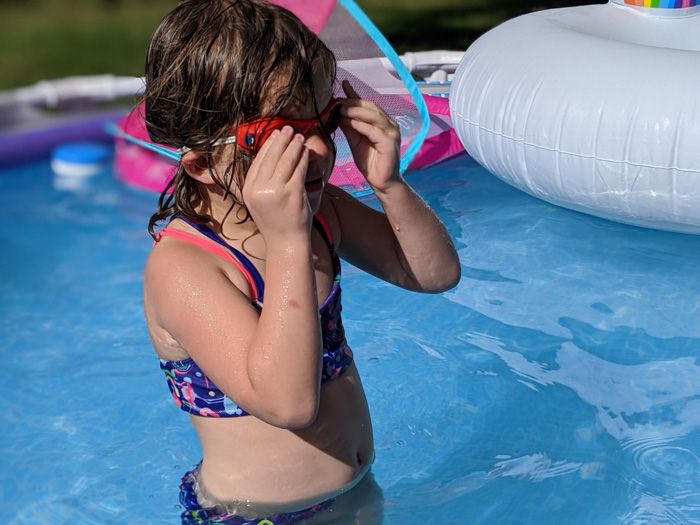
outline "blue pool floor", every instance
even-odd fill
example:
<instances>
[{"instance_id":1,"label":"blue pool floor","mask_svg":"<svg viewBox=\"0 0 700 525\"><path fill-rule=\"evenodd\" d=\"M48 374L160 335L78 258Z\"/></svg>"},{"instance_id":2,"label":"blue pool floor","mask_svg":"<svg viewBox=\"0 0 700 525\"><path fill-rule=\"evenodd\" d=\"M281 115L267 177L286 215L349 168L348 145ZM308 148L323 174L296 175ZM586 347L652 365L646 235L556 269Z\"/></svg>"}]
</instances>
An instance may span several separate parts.
<instances>
[{"instance_id":1,"label":"blue pool floor","mask_svg":"<svg viewBox=\"0 0 700 525\"><path fill-rule=\"evenodd\" d=\"M433 168L409 174L408 179L444 220L459 250L464 275L458 287L442 295L428 296L401 291L344 264L344 321L373 413L377 458L372 470L383 493L384 524L700 524L700 236L665 233L617 224L548 205L505 185L465 156ZM155 196L126 189L106 173L81 190L57 190L46 162L0 173L0 335L5 391L1 398L0 524L177 523L177 487L181 474L199 460L198 443L186 417L173 404L144 328L141 297L142 268L151 244L144 227L155 205Z\"/></svg>"}]
</instances>

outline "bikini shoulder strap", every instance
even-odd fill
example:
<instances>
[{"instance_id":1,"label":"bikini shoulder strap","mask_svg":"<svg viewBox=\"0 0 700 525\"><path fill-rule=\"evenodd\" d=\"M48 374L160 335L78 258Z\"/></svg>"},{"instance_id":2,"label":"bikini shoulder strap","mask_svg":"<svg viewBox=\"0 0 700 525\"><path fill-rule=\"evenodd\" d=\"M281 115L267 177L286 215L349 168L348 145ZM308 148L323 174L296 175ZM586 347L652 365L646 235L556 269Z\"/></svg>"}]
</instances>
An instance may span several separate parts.
<instances>
[{"instance_id":1,"label":"bikini shoulder strap","mask_svg":"<svg viewBox=\"0 0 700 525\"><path fill-rule=\"evenodd\" d=\"M200 224L194 223L181 214L177 212L171 219L177 218L182 220L194 228L208 239L203 239L193 234L174 229L167 226L160 232L156 238L157 241L163 236L172 236L196 245L199 247L226 259L234 263L244 275L250 287L251 294L256 302L262 303L264 296L264 282L258 270L244 254L235 248L229 245L208 227Z\"/></svg>"}]
</instances>

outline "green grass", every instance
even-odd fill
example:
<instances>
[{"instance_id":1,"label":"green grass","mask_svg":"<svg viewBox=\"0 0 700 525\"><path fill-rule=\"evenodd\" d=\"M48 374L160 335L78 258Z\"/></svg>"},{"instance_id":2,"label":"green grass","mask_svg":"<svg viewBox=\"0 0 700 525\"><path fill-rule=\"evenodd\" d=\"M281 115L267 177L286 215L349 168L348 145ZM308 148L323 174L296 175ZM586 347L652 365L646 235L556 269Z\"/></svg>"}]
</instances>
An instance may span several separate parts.
<instances>
[{"instance_id":1,"label":"green grass","mask_svg":"<svg viewBox=\"0 0 700 525\"><path fill-rule=\"evenodd\" d=\"M92 0L26 0L22 2L0 2L0 17L3 29L0 33L0 89L29 84L42 79L62 77L72 75L109 73L129 75L142 75L144 54L151 33L164 13L177 3L172 0L150 0L146 2L131 0L112 2Z\"/></svg>"},{"instance_id":2,"label":"green grass","mask_svg":"<svg viewBox=\"0 0 700 525\"><path fill-rule=\"evenodd\" d=\"M402 0L398 1L376 0L357 0L398 52L438 49L464 50L477 38L486 31L506 20L533 11L544 9L607 2L603 0L501 0L497 1L491 0Z\"/></svg>"},{"instance_id":3,"label":"green grass","mask_svg":"<svg viewBox=\"0 0 700 525\"><path fill-rule=\"evenodd\" d=\"M0 34L0 89L28 85L39 80L76 75L110 73L124 75L142 75L145 50L151 33L163 15L176 4L175 0L0 0L0 19L2 23ZM506 19L534 9L585 3L580 1L563 1L479 0L357 0L361 6L399 52L433 49L464 49L483 32Z\"/></svg>"}]
</instances>

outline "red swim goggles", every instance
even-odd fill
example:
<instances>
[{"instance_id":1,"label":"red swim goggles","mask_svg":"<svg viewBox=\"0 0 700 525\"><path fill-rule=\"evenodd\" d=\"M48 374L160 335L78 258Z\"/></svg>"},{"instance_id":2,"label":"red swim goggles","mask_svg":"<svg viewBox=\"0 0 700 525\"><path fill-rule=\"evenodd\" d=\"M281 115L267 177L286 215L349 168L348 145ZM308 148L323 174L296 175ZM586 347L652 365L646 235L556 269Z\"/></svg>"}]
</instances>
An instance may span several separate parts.
<instances>
[{"instance_id":1,"label":"red swim goggles","mask_svg":"<svg viewBox=\"0 0 700 525\"><path fill-rule=\"evenodd\" d=\"M326 133L331 134L336 131L340 123L341 117L340 111L343 98L331 98L326 107L320 112L319 117L304 119L291 119L279 116L262 118L241 124L234 128L232 136L215 142L215 146L235 143L240 148L250 153L255 154L275 130L280 130L287 125L293 128L295 132L306 136L321 128L321 123ZM180 154L187 152L190 148L180 148Z\"/></svg>"}]
</instances>

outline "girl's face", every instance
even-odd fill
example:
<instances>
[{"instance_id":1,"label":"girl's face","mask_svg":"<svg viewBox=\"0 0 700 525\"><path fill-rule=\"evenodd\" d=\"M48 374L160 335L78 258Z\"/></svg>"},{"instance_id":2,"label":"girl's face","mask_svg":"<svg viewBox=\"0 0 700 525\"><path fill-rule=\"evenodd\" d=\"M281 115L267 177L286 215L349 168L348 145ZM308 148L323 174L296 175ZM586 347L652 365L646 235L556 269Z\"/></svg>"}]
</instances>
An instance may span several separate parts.
<instances>
[{"instance_id":1,"label":"girl's face","mask_svg":"<svg viewBox=\"0 0 700 525\"><path fill-rule=\"evenodd\" d=\"M314 213L319 209L323 192L331 174L335 160L335 149L329 138L327 133L333 134L337 128L340 120L340 102L331 98L331 91L329 89L317 95L317 107L325 109L321 117L326 133L317 125L307 136L305 144L309 151L310 155L305 187L311 208ZM315 119L316 113L312 105L311 110L311 116Z\"/></svg>"},{"instance_id":2,"label":"girl's face","mask_svg":"<svg viewBox=\"0 0 700 525\"><path fill-rule=\"evenodd\" d=\"M323 192L331 174L335 160L335 149L326 133L332 135L338 127L340 120L340 99L332 99L332 87L326 75L317 74L314 79L314 88L316 100L308 98L290 106L279 117L279 129L286 123L306 136L305 146L309 149L309 167L307 172L305 188L311 208L314 213L319 209ZM326 132L321 129L319 119L322 123ZM319 118L315 108L319 108Z\"/></svg>"},{"instance_id":3,"label":"girl's face","mask_svg":"<svg viewBox=\"0 0 700 525\"><path fill-rule=\"evenodd\" d=\"M305 145L309 151L309 165L306 176L305 190L313 213L318 211L323 193L331 174L335 160L335 148L328 136L333 134L338 127L340 120L341 99L332 99L332 86L326 75L317 74L314 78L315 101L310 97L296 98L276 117L259 119L242 124L233 129L231 137L220 142L224 144L235 141L239 148L254 154L264 143L274 131L288 125L306 137ZM230 188L235 198L240 199L239 190L235 188ZM226 163L223 159L230 160L228 156L224 156L219 161L222 168ZM315 108L319 108L318 116Z\"/></svg>"}]
</instances>

